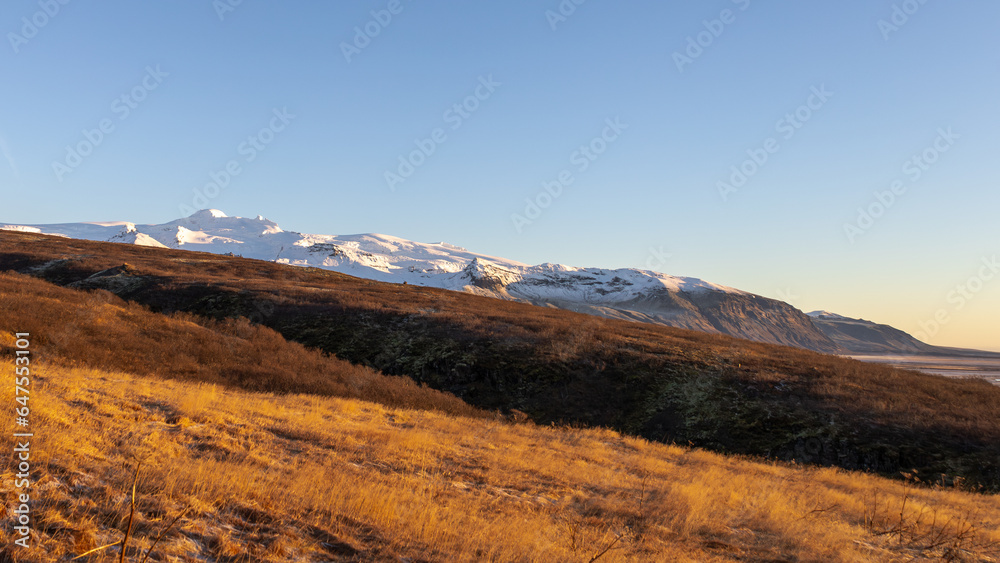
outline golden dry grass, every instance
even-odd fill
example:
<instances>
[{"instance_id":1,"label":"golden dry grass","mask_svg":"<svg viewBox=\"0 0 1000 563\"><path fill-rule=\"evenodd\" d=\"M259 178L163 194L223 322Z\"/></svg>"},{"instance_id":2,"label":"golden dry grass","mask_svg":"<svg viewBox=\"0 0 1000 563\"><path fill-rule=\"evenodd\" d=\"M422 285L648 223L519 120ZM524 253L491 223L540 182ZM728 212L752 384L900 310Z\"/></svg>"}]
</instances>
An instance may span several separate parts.
<instances>
[{"instance_id":1,"label":"golden dry grass","mask_svg":"<svg viewBox=\"0 0 1000 563\"><path fill-rule=\"evenodd\" d=\"M252 391L312 393L364 399L403 408L433 409L474 417L472 405L487 411L517 409L542 424L552 421L615 429L656 440L696 445L714 450L874 471L893 477L912 469L1000 491L1000 388L983 381L956 380L783 347L643 323L620 321L443 290L362 280L334 272L210 254L76 240L26 233L0 232L0 268L29 273L57 284L112 290L129 304L105 291L71 291L18 274L0 274L0 304L11 329L34 332L46 357L111 371L125 365L132 372L241 386ZM248 317L274 330L250 326L244 321L207 322L205 317ZM171 315L165 320L152 312L181 310L194 315ZM459 396L431 392L407 379ZM107 318L99 326L89 318L98 313ZM286 343L276 333L309 349Z\"/></svg>"},{"instance_id":2,"label":"golden dry grass","mask_svg":"<svg viewBox=\"0 0 1000 563\"><path fill-rule=\"evenodd\" d=\"M613 547L597 561L798 561L848 562L929 560L998 561L1000 498L927 488L910 490L900 519L905 483L839 470L766 464L650 442L606 430L547 427L394 408L358 400L299 395L256 394L210 385L43 364L35 366L32 398L35 532L32 551L13 548L9 518L0 529L0 560L57 561L119 539L127 513L132 468L143 460L133 546L144 549L181 510L189 511L159 545L151 561L589 561L608 546ZM2 478L4 503L12 502L11 478ZM3 385L0 401L11 405L14 390ZM88 560L109 562L115 554L109 551ZM923 552L939 535L949 541ZM959 539L965 520L975 530ZM5 422L5 448L9 451L10 422ZM4 361L0 373L11 374L14 365Z\"/></svg>"}]
</instances>

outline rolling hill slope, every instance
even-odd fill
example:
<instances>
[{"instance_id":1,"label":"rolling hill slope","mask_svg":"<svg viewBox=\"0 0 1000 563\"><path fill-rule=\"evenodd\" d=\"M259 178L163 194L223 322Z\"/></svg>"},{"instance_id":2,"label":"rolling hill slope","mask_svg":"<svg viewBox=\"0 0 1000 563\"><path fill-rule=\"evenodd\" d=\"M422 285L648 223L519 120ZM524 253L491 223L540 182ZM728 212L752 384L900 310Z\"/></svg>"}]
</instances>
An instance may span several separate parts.
<instances>
[{"instance_id":1,"label":"rolling hill slope","mask_svg":"<svg viewBox=\"0 0 1000 563\"><path fill-rule=\"evenodd\" d=\"M105 290L157 312L180 312L221 319L243 316L274 329L289 339L388 374L403 376L457 396L480 409L523 412L539 423L561 422L606 427L660 441L688 443L718 451L894 474L912 469L950 481L957 477L1000 491L1000 389L982 381L950 380L801 350L668 327L614 320L432 288L374 282L320 269L298 268L242 258L66 239L29 233L0 232L0 270L12 270L78 289Z\"/></svg>"}]
</instances>

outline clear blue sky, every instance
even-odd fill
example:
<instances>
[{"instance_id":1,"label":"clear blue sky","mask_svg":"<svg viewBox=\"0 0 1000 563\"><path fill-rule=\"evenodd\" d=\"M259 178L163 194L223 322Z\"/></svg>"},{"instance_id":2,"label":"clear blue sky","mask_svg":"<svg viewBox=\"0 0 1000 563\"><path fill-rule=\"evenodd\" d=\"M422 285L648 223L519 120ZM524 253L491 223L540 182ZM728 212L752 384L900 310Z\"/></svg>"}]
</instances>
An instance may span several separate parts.
<instances>
[{"instance_id":1,"label":"clear blue sky","mask_svg":"<svg viewBox=\"0 0 1000 563\"><path fill-rule=\"evenodd\" d=\"M208 205L232 215L264 215L290 230L335 234L379 232L427 242L443 241L529 263L556 262L582 266L653 268L676 275L690 275L788 301L807 311L820 308L886 323L916 333L942 311L946 318L930 343L1000 348L1000 275L986 280L983 260L1000 254L1000 33L1000 4L992 0L793 2L732 1L676 2L587 0L560 20L558 0L290 2L247 0L219 15L229 0L151 1L9 0L1 6L0 86L0 222L34 223L121 219L150 224L172 220L233 160L239 171ZM768 157L736 192L720 195L719 185L750 157L749 150ZM416 139L430 139L411 174L391 190L385 176L416 148ZM874 191L889 191L897 179L902 193L873 222L858 221L858 207L881 209ZM574 180L548 199L542 183L556 181L564 170ZM345 56L345 49L366 26L375 36ZM526 197L548 205L537 218L526 214ZM583 144L605 151L592 161L575 153ZM109 127L91 152L85 133ZM933 165L905 163L929 149ZM618 133L606 128L609 118L628 127ZM67 146L88 152L77 161ZM782 120L798 111L797 126ZM843 225L854 224L852 243ZM513 213L532 221L514 224Z\"/></svg>"}]
</instances>

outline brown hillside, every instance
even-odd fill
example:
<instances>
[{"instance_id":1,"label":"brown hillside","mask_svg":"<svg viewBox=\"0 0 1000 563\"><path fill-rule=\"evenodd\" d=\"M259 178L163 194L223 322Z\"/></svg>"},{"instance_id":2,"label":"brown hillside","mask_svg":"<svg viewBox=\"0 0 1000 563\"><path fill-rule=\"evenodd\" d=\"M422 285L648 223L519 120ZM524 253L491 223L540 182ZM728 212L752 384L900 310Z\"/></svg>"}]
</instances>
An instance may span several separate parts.
<instances>
[{"instance_id":1,"label":"brown hillside","mask_svg":"<svg viewBox=\"0 0 1000 563\"><path fill-rule=\"evenodd\" d=\"M1000 389L981 381L951 380L789 348L671 328L607 319L440 290L372 282L326 271L216 255L89 242L13 232L0 234L0 269L16 269L66 286L106 289L158 311L179 311L221 318L243 316L273 328L289 339L388 374L406 375L486 409L519 409L541 423L559 421L614 428L651 439L693 444L715 450L875 471L896 476L912 468L950 480L957 476L1000 491Z\"/></svg>"}]
</instances>

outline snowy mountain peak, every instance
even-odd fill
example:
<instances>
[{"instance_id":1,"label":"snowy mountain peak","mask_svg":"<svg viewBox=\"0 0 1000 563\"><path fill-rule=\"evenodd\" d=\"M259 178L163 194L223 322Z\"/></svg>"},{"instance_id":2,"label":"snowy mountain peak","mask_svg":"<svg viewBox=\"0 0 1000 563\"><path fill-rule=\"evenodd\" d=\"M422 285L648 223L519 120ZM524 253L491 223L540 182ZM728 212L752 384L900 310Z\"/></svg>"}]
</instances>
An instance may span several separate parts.
<instances>
[{"instance_id":1,"label":"snowy mountain peak","mask_svg":"<svg viewBox=\"0 0 1000 563\"><path fill-rule=\"evenodd\" d=\"M204 209L196 212L188 217L191 219L216 218L225 218L229 216L220 210L214 209Z\"/></svg>"},{"instance_id":2,"label":"snowy mountain peak","mask_svg":"<svg viewBox=\"0 0 1000 563\"><path fill-rule=\"evenodd\" d=\"M465 270L466 271L473 274L480 275L486 273L495 266L484 260L478 257L474 257L469 263Z\"/></svg>"},{"instance_id":3,"label":"snowy mountain peak","mask_svg":"<svg viewBox=\"0 0 1000 563\"><path fill-rule=\"evenodd\" d=\"M167 246L149 236L138 231L137 227L134 223L126 222L122 225L118 233L112 236L107 240L114 242L144 246L164 248Z\"/></svg>"},{"instance_id":4,"label":"snowy mountain peak","mask_svg":"<svg viewBox=\"0 0 1000 563\"><path fill-rule=\"evenodd\" d=\"M474 257L464 269L463 272L468 278L473 286L494 291L503 291L507 287L522 281L522 276L516 272L498 266L490 262L479 257Z\"/></svg>"},{"instance_id":5,"label":"snowy mountain peak","mask_svg":"<svg viewBox=\"0 0 1000 563\"><path fill-rule=\"evenodd\" d=\"M220 236L233 242L238 242L247 237L258 237L285 232L276 223L267 219L260 215L253 219L234 216L229 216L218 209L203 209L185 218L166 223L163 227L170 229L183 228L194 233L201 234L190 235L186 232L178 232L178 236L185 238L183 242L178 239L178 244L190 244L195 242L191 238L198 238L203 241L216 240Z\"/></svg>"},{"instance_id":6,"label":"snowy mountain peak","mask_svg":"<svg viewBox=\"0 0 1000 563\"><path fill-rule=\"evenodd\" d=\"M112 237L109 240L116 242L134 242L134 234L138 232L135 223L125 222L117 234Z\"/></svg>"}]
</instances>

